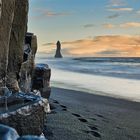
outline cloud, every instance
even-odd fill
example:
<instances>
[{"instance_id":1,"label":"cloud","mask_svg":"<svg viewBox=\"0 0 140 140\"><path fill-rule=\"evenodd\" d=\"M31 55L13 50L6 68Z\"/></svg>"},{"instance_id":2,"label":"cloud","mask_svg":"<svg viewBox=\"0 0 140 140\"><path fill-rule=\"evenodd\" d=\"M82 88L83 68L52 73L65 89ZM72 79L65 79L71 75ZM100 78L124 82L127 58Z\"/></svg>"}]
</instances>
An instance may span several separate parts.
<instances>
[{"instance_id":1,"label":"cloud","mask_svg":"<svg viewBox=\"0 0 140 140\"><path fill-rule=\"evenodd\" d=\"M134 27L140 27L140 22L126 22L128 23L124 23L119 26L125 28Z\"/></svg>"},{"instance_id":2,"label":"cloud","mask_svg":"<svg viewBox=\"0 0 140 140\"><path fill-rule=\"evenodd\" d=\"M127 0L109 0L109 6L114 6L115 7L119 6L123 6L127 4L126 1Z\"/></svg>"},{"instance_id":3,"label":"cloud","mask_svg":"<svg viewBox=\"0 0 140 140\"><path fill-rule=\"evenodd\" d=\"M81 39L79 40L78 40L67 42L62 42L62 44L74 44L81 43L85 40Z\"/></svg>"},{"instance_id":4,"label":"cloud","mask_svg":"<svg viewBox=\"0 0 140 140\"><path fill-rule=\"evenodd\" d=\"M66 11L62 12L54 11L46 9L35 9L35 12L38 13L36 17L40 18L49 17L55 17L64 16L68 16L72 14L73 13L68 12L64 12Z\"/></svg>"},{"instance_id":5,"label":"cloud","mask_svg":"<svg viewBox=\"0 0 140 140\"><path fill-rule=\"evenodd\" d=\"M103 27L107 29L118 28L139 28L140 26L140 22L128 22L124 23L116 24L107 23L103 24Z\"/></svg>"},{"instance_id":6,"label":"cloud","mask_svg":"<svg viewBox=\"0 0 140 140\"><path fill-rule=\"evenodd\" d=\"M110 29L116 27L115 25L108 23L107 24L103 24L104 27L108 29Z\"/></svg>"},{"instance_id":7,"label":"cloud","mask_svg":"<svg viewBox=\"0 0 140 140\"><path fill-rule=\"evenodd\" d=\"M97 57L100 56L107 57L105 56L123 57L121 56L128 57L140 57L140 36L136 36L120 35L122 36L117 35L115 36L107 35L105 36L98 36L94 38L90 39L85 39L70 41L66 42L62 42L62 49L65 54L65 55L84 56L93 56ZM43 52L50 53L54 54L56 46L54 45L53 47L49 47L49 51L47 46L43 46L42 49L40 48L39 52Z\"/></svg>"},{"instance_id":8,"label":"cloud","mask_svg":"<svg viewBox=\"0 0 140 140\"><path fill-rule=\"evenodd\" d=\"M86 24L85 23L84 28L90 28L96 26L93 24Z\"/></svg>"},{"instance_id":9,"label":"cloud","mask_svg":"<svg viewBox=\"0 0 140 140\"><path fill-rule=\"evenodd\" d=\"M97 54L102 55L119 55L123 53L122 51L118 51L118 50L113 49L111 50L105 50L97 53Z\"/></svg>"},{"instance_id":10,"label":"cloud","mask_svg":"<svg viewBox=\"0 0 140 140\"><path fill-rule=\"evenodd\" d=\"M42 44L42 46L51 46L56 44L54 43L44 43L46 44Z\"/></svg>"},{"instance_id":11,"label":"cloud","mask_svg":"<svg viewBox=\"0 0 140 140\"><path fill-rule=\"evenodd\" d=\"M115 14L108 16L109 19L113 19L119 17L120 15L116 13L117 14Z\"/></svg>"},{"instance_id":12,"label":"cloud","mask_svg":"<svg viewBox=\"0 0 140 140\"><path fill-rule=\"evenodd\" d=\"M107 10L109 11L122 12L129 12L133 11L133 8L128 7L126 8L111 8Z\"/></svg>"},{"instance_id":13,"label":"cloud","mask_svg":"<svg viewBox=\"0 0 140 140\"><path fill-rule=\"evenodd\" d=\"M51 17L56 16L66 16L71 14L66 12L61 12L47 11L47 10L43 12L42 15L45 16Z\"/></svg>"},{"instance_id":14,"label":"cloud","mask_svg":"<svg viewBox=\"0 0 140 140\"><path fill-rule=\"evenodd\" d=\"M136 14L140 15L140 10L135 12L138 13Z\"/></svg>"}]
</instances>

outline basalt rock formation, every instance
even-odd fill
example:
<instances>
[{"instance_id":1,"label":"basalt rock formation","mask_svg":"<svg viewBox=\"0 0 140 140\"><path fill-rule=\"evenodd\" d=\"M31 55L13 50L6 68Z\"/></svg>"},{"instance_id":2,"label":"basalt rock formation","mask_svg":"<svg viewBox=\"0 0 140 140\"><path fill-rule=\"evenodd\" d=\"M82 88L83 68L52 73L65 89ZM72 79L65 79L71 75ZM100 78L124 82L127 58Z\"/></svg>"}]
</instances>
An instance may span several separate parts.
<instances>
[{"instance_id":1,"label":"basalt rock formation","mask_svg":"<svg viewBox=\"0 0 140 140\"><path fill-rule=\"evenodd\" d=\"M0 123L0 136L1 140L46 140L46 138L42 136L41 137L35 136L27 136L29 135L20 137L16 130L13 128L5 125L1 125Z\"/></svg>"},{"instance_id":2,"label":"basalt rock formation","mask_svg":"<svg viewBox=\"0 0 140 140\"><path fill-rule=\"evenodd\" d=\"M16 80L19 80L19 74L22 62L23 62L23 42L25 35L25 34L27 31L27 26L28 4L28 0L15 0L15 4L14 15L12 25L10 37L9 48L8 59L7 76L7 86L13 90L18 90L18 87L16 87Z\"/></svg>"},{"instance_id":3,"label":"basalt rock formation","mask_svg":"<svg viewBox=\"0 0 140 140\"><path fill-rule=\"evenodd\" d=\"M34 59L37 49L37 38L34 34L30 33L26 33L27 31L28 9L28 0L0 0L0 123L12 126L17 130L20 135L28 134L28 135L32 134L39 135L42 133L44 122L44 117L49 110L49 105L48 100L41 97L36 96L31 90L31 83L32 75L35 65Z\"/></svg>"},{"instance_id":4,"label":"basalt rock formation","mask_svg":"<svg viewBox=\"0 0 140 140\"><path fill-rule=\"evenodd\" d=\"M31 91L31 87L30 84L31 86L30 82L31 84L32 73L35 66L35 61L34 63L35 56L37 49L37 37L32 33L26 33L24 45L23 48L24 46L23 51L24 49L23 58L23 62L21 66L20 73L20 87L22 91L26 92L30 92Z\"/></svg>"},{"instance_id":5,"label":"basalt rock formation","mask_svg":"<svg viewBox=\"0 0 140 140\"><path fill-rule=\"evenodd\" d=\"M8 0L10 1L1 0L1 8L0 27L0 72L0 87L7 85L13 92L15 92L19 91L18 83L19 73L23 58L23 43L25 35L27 29L27 25L28 5L28 0L22 0L24 1L18 0Z\"/></svg>"},{"instance_id":6,"label":"basalt rock formation","mask_svg":"<svg viewBox=\"0 0 140 140\"><path fill-rule=\"evenodd\" d=\"M13 98L11 95L10 99L11 98L9 101L8 99L8 104L13 104L8 107L8 112L2 109L3 104L1 102L0 107L0 112L1 110L0 117L0 123L6 125L10 126L16 129L19 135L38 135L38 136L42 134L43 129L44 125L44 118L47 112L49 111L48 100L45 99L38 96L27 94L21 93L14 98L16 99L11 99ZM12 102L15 100L17 102ZM24 99L23 97L24 95ZM14 109L15 108L17 109Z\"/></svg>"},{"instance_id":7,"label":"basalt rock formation","mask_svg":"<svg viewBox=\"0 0 140 140\"><path fill-rule=\"evenodd\" d=\"M55 58L62 58L61 49L61 45L60 41L57 41L56 46L57 48L56 49Z\"/></svg>"},{"instance_id":8,"label":"basalt rock formation","mask_svg":"<svg viewBox=\"0 0 140 140\"><path fill-rule=\"evenodd\" d=\"M39 63L40 64L36 64L32 74L32 91L35 90L39 90L41 92L41 96L45 98L49 99L51 91L50 82L51 70L47 64L43 64Z\"/></svg>"},{"instance_id":9,"label":"basalt rock formation","mask_svg":"<svg viewBox=\"0 0 140 140\"><path fill-rule=\"evenodd\" d=\"M0 51L1 49L0 54L0 87L4 86L5 84L5 78L7 74L8 59L9 49L10 39L12 27L13 20L14 16L15 6L15 0L5 1L6 0L1 0L1 8L0 25Z\"/></svg>"}]
</instances>

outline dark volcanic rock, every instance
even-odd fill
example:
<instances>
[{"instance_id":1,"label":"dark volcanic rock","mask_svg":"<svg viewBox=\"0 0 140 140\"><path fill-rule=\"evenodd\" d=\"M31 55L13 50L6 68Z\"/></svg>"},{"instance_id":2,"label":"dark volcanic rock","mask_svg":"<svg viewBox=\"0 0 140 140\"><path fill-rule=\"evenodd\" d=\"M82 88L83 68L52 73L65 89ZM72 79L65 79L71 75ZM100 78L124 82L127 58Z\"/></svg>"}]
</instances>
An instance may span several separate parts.
<instances>
[{"instance_id":1,"label":"dark volcanic rock","mask_svg":"<svg viewBox=\"0 0 140 140\"><path fill-rule=\"evenodd\" d=\"M13 85L14 84L10 85L11 81L16 81L19 76L19 73L21 65L23 61L23 43L25 35L25 34L27 31L27 24L28 6L28 0L15 0L15 5L14 16L12 24L10 39L9 49L8 64L8 77L7 82L8 80L8 86L9 88L13 86Z\"/></svg>"},{"instance_id":2,"label":"dark volcanic rock","mask_svg":"<svg viewBox=\"0 0 140 140\"><path fill-rule=\"evenodd\" d=\"M36 64L36 65L33 71L32 78L32 91L35 90L39 90L41 92L41 96L48 99L50 96L51 90L50 86L50 82L51 70L47 64Z\"/></svg>"},{"instance_id":3,"label":"dark volcanic rock","mask_svg":"<svg viewBox=\"0 0 140 140\"><path fill-rule=\"evenodd\" d=\"M45 138L43 138L35 136L24 136L17 139L18 140L48 140Z\"/></svg>"},{"instance_id":4,"label":"dark volcanic rock","mask_svg":"<svg viewBox=\"0 0 140 140\"><path fill-rule=\"evenodd\" d=\"M0 124L0 139L3 140L48 140L44 137L31 136L27 135L29 136L21 136L20 138L17 132L14 128L4 125Z\"/></svg>"},{"instance_id":5,"label":"dark volcanic rock","mask_svg":"<svg viewBox=\"0 0 140 140\"><path fill-rule=\"evenodd\" d=\"M49 107L48 100L40 97L35 100L30 100L32 95L29 95L28 99L24 100L24 97L20 99L16 98L20 93L19 90L22 89L27 93L29 93L28 90L30 90L32 72L34 68L34 62L35 54L37 50L37 41L36 36L32 35L29 44L24 43L25 37L27 30L28 6L28 0L0 0L0 123L5 124L11 126L16 129L19 134L22 135L30 134L33 135L39 135L42 133L44 124L44 115L46 115L46 111ZM27 54L27 59L23 63L23 58L24 52L23 45L25 48L25 44L26 45L30 48ZM18 83L24 83L23 85Z\"/></svg>"},{"instance_id":6,"label":"dark volcanic rock","mask_svg":"<svg viewBox=\"0 0 140 140\"><path fill-rule=\"evenodd\" d=\"M0 139L3 140L17 140L17 139L19 136L16 131L16 130L10 127L4 125L0 125Z\"/></svg>"},{"instance_id":7,"label":"dark volcanic rock","mask_svg":"<svg viewBox=\"0 0 140 140\"><path fill-rule=\"evenodd\" d=\"M56 51L55 58L62 58L61 49L61 45L60 41L57 41L56 46L57 46Z\"/></svg>"},{"instance_id":8,"label":"dark volcanic rock","mask_svg":"<svg viewBox=\"0 0 140 140\"><path fill-rule=\"evenodd\" d=\"M37 36L35 35L32 36L31 45L32 53L35 57L35 55L37 51Z\"/></svg>"},{"instance_id":9,"label":"dark volcanic rock","mask_svg":"<svg viewBox=\"0 0 140 140\"><path fill-rule=\"evenodd\" d=\"M44 119L46 114L49 110L49 107L48 100L41 98L33 96L30 95L30 96L25 99L29 101L23 105L21 104L18 109L15 110L13 104L13 110L11 106L8 112L4 112L0 114L0 123L3 124L10 126L16 129L20 136L21 135L41 135L43 131L44 123Z\"/></svg>"},{"instance_id":10,"label":"dark volcanic rock","mask_svg":"<svg viewBox=\"0 0 140 140\"><path fill-rule=\"evenodd\" d=\"M7 1L5 0L1 0L0 2L1 2L0 6L2 10L1 9L0 26L0 71L0 87L5 86L6 83L8 87L8 88L15 92L19 90L18 83L17 81L19 77L19 72L22 61L23 55L23 47L22 49L25 33L27 29L27 24L28 4L28 0L22 0L24 1L18 0L11 0Z\"/></svg>"},{"instance_id":11,"label":"dark volcanic rock","mask_svg":"<svg viewBox=\"0 0 140 140\"><path fill-rule=\"evenodd\" d=\"M23 62L21 66L20 73L20 86L21 90L25 92L29 92L31 89L30 84L31 86L31 79L32 75L35 65L35 60L34 62L36 52L37 50L37 37L32 33L26 33L25 40L24 49Z\"/></svg>"},{"instance_id":12,"label":"dark volcanic rock","mask_svg":"<svg viewBox=\"0 0 140 140\"><path fill-rule=\"evenodd\" d=\"M7 1L5 0L0 1L2 2L1 7L2 7L1 9L0 26L0 81L2 87L4 83L2 80L6 75L7 68L8 62L9 45L11 33L13 19L14 17L15 4L15 0L11 0Z\"/></svg>"}]
</instances>

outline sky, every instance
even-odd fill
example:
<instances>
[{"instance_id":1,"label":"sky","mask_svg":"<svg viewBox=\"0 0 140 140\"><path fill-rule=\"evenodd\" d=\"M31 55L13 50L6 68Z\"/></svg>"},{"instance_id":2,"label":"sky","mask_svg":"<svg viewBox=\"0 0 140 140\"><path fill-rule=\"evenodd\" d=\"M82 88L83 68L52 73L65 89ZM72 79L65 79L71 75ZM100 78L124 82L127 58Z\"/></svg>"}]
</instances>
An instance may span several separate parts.
<instances>
[{"instance_id":1,"label":"sky","mask_svg":"<svg viewBox=\"0 0 140 140\"><path fill-rule=\"evenodd\" d=\"M36 34L38 39L38 54L41 55L54 56L56 47L56 42L60 39L62 50L63 56L73 56L75 57L80 56L104 57L108 56L121 57L136 57L140 56L140 0L30 0L29 16L28 23L28 31Z\"/></svg>"}]
</instances>

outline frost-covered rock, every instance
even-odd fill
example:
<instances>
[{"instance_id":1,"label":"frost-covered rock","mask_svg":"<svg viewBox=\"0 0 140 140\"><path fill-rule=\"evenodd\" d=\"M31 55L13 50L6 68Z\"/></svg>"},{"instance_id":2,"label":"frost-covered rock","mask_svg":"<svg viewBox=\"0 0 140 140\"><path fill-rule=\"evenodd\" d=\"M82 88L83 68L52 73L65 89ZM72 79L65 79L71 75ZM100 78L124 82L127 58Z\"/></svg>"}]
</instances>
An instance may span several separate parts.
<instances>
[{"instance_id":1,"label":"frost-covered rock","mask_svg":"<svg viewBox=\"0 0 140 140\"><path fill-rule=\"evenodd\" d=\"M30 92L31 88L31 79L34 67L35 67L35 56L37 49L37 37L32 33L26 33L25 39L25 43L23 47L24 47L23 62L21 66L20 73L20 87L22 91L26 92Z\"/></svg>"},{"instance_id":2,"label":"frost-covered rock","mask_svg":"<svg viewBox=\"0 0 140 140\"><path fill-rule=\"evenodd\" d=\"M20 137L19 136L15 129L12 128L8 126L0 124L0 139L3 140L18 140L16 139Z\"/></svg>"},{"instance_id":3,"label":"frost-covered rock","mask_svg":"<svg viewBox=\"0 0 140 140\"><path fill-rule=\"evenodd\" d=\"M5 125L1 125L0 123L0 139L3 140L48 140L44 137L38 136L30 136L32 135L22 136L20 137L15 129Z\"/></svg>"},{"instance_id":4,"label":"frost-covered rock","mask_svg":"<svg viewBox=\"0 0 140 140\"><path fill-rule=\"evenodd\" d=\"M42 134L44 125L45 117L48 112L50 112L50 108L49 105L48 100L32 94L28 94L20 93L15 97L11 96L7 104L10 104L8 112L7 111L2 109L3 108L3 104L0 104L0 111L1 109L0 118L0 123L3 124L10 126L16 129L20 136L21 135L38 135L38 136ZM3 102L4 104L4 101Z\"/></svg>"}]
</instances>

